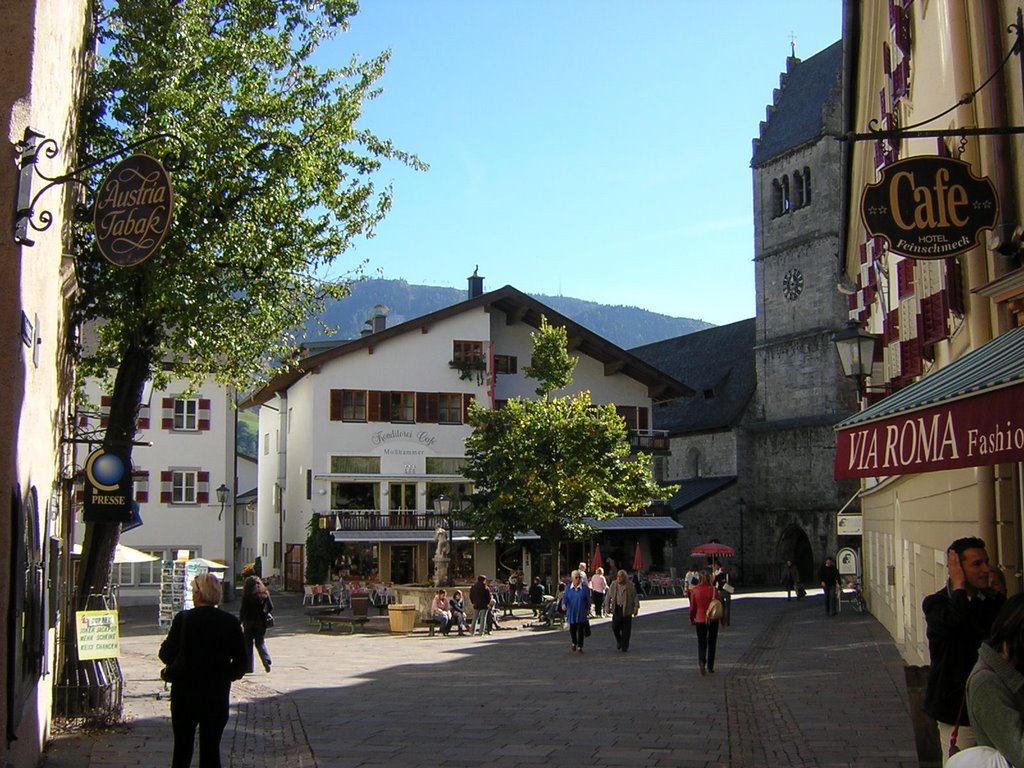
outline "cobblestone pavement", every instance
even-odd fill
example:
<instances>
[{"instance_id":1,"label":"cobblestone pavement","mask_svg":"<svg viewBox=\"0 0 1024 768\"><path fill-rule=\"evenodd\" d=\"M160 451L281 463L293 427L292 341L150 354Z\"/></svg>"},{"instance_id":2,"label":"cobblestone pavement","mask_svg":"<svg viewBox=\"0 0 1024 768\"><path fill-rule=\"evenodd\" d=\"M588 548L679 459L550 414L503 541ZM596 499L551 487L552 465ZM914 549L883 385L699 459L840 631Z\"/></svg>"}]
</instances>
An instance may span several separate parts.
<instances>
[{"instance_id":1,"label":"cobblestone pavement","mask_svg":"<svg viewBox=\"0 0 1024 768\"><path fill-rule=\"evenodd\" d=\"M387 618L374 617L365 635L321 633L305 624L298 596L274 595L276 625L268 637L274 672L248 676L232 688L232 715L222 743L223 764L240 768L386 766L570 766L694 768L792 766L876 768L917 765L901 659L882 627L871 616L845 611L835 618L825 617L821 595L790 603L776 595L734 595L731 626L721 630L715 674L699 675L695 637L682 598L644 600L628 655L616 652L607 619L597 620L583 654L573 654L566 631L530 631L526 617L506 623L513 628L482 638L428 637L424 630L405 636L387 634ZM163 637L149 613L128 608L122 618L122 662L126 683L126 725L112 730L57 733L44 756L45 768L81 768L170 765L171 735L166 697L154 653Z\"/></svg>"}]
</instances>

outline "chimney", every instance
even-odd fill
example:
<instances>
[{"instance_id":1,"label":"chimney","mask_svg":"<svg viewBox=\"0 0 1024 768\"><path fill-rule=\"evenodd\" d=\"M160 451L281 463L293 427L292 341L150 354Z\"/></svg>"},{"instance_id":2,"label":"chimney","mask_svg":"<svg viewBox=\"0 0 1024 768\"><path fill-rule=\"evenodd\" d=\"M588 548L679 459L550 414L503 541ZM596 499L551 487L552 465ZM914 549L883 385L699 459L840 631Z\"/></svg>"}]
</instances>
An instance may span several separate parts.
<instances>
[{"instance_id":1,"label":"chimney","mask_svg":"<svg viewBox=\"0 0 1024 768\"><path fill-rule=\"evenodd\" d=\"M483 277L478 275L478 265L474 268L474 273L468 277L468 298L473 299L483 294Z\"/></svg>"},{"instance_id":2,"label":"chimney","mask_svg":"<svg viewBox=\"0 0 1024 768\"><path fill-rule=\"evenodd\" d=\"M372 332L375 333L385 330L387 326L387 316L389 312L389 309L386 305L378 304L373 307L374 312L372 319Z\"/></svg>"}]
</instances>

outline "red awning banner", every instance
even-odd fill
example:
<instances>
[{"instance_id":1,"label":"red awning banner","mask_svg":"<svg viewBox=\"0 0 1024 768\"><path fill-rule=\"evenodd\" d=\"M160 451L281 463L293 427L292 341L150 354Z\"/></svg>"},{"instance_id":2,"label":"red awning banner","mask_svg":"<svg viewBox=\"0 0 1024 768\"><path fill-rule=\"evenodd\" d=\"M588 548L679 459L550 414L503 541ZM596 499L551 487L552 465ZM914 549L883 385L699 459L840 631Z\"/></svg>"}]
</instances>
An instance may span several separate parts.
<instances>
[{"instance_id":1,"label":"red awning banner","mask_svg":"<svg viewBox=\"0 0 1024 768\"><path fill-rule=\"evenodd\" d=\"M926 408L904 412L882 419L854 424L838 431L834 475L838 479L891 476L1024 461L1024 382L986 390Z\"/></svg>"}]
</instances>

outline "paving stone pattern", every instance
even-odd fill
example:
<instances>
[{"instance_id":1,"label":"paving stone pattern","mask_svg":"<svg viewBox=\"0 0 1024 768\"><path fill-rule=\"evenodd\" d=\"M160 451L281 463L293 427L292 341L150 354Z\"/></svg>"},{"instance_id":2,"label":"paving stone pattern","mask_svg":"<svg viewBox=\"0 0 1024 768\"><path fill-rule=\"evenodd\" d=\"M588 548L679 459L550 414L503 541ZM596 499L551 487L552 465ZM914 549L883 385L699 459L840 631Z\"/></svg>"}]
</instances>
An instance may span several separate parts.
<instances>
[{"instance_id":1,"label":"paving stone pattern","mask_svg":"<svg viewBox=\"0 0 1024 768\"><path fill-rule=\"evenodd\" d=\"M223 765L241 768L346 768L350 766L494 766L502 768L545 766L720 768L917 766L900 656L882 628L866 613L825 617L820 596L801 601L737 594L733 600L733 625L720 631L716 673L701 677L696 660L696 639L681 598L644 600L629 653L616 652L607 618L596 622L583 654L571 653L567 631L530 631L528 616L506 623L513 628L484 638L428 637L425 630L403 636L387 634L387 619L374 617L365 635L322 634L305 624L298 597L275 594L275 626L267 641L274 658L273 673L248 676L232 688L232 715L222 743ZM112 730L58 733L44 757L45 768L93 768L99 766L161 766L170 764L171 735L166 696L154 654L162 637L149 615L125 610L122 639L127 725Z\"/></svg>"}]
</instances>

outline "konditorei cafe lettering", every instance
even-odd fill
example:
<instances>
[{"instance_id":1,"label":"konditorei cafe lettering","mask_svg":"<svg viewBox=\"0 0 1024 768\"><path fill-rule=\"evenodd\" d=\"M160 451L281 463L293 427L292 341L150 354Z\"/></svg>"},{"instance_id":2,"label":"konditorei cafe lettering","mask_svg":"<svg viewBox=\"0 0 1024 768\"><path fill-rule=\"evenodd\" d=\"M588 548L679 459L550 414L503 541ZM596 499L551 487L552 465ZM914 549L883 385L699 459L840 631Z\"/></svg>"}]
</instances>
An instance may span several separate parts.
<instances>
[{"instance_id":1,"label":"konditorei cafe lettering","mask_svg":"<svg viewBox=\"0 0 1024 768\"><path fill-rule=\"evenodd\" d=\"M960 160L938 156L915 156L898 161L882 168L882 178L878 183L865 187L861 201L861 215L870 235L885 238L892 253L915 259L942 259L960 255L975 247L982 231L993 227L997 218L999 205L994 186L988 178L974 176L968 163Z\"/></svg>"},{"instance_id":2,"label":"konditorei cafe lettering","mask_svg":"<svg viewBox=\"0 0 1024 768\"><path fill-rule=\"evenodd\" d=\"M97 247L106 259L115 265L126 267L138 265L153 255L165 239L170 227L173 209L173 195L170 177L162 164L150 155L136 154L124 159L115 166L100 186L95 205L94 222Z\"/></svg>"},{"instance_id":3,"label":"konditorei cafe lettering","mask_svg":"<svg viewBox=\"0 0 1024 768\"><path fill-rule=\"evenodd\" d=\"M835 479L879 477L1024 461L1024 410L1018 406L1024 396L1024 383L989 391L944 404L858 425L852 425L839 432L834 472Z\"/></svg>"}]
</instances>

